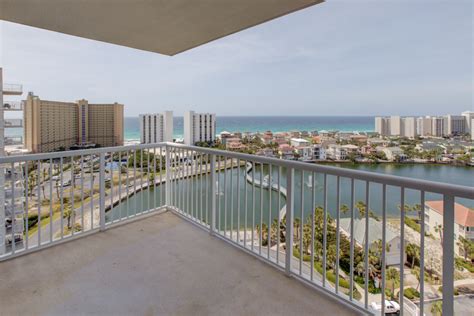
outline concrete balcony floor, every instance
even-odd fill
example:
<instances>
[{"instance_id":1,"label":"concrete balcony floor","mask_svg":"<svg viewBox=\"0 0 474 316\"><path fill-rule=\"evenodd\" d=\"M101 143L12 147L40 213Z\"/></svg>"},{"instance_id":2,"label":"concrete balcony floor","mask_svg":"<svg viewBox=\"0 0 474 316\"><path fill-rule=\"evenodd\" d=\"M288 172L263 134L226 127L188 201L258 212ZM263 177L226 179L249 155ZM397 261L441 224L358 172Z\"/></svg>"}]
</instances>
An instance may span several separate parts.
<instances>
[{"instance_id":1,"label":"concrete balcony floor","mask_svg":"<svg viewBox=\"0 0 474 316\"><path fill-rule=\"evenodd\" d=\"M0 263L0 315L75 315L79 314L112 315L260 315L276 314L297 315L353 315L353 311L346 308L341 304L291 278L286 277L283 273L200 229L171 212L165 212L37 252Z\"/></svg>"}]
</instances>

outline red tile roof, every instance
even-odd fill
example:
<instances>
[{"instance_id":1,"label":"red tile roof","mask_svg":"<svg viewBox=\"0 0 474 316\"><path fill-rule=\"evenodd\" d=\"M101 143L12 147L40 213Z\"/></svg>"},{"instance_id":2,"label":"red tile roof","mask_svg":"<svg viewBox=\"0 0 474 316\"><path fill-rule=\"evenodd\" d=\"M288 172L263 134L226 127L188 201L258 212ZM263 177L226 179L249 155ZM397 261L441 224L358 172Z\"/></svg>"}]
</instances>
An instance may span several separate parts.
<instances>
[{"instance_id":1,"label":"red tile roof","mask_svg":"<svg viewBox=\"0 0 474 316\"><path fill-rule=\"evenodd\" d=\"M455 203L455 223L464 226L474 227L474 211L460 204ZM428 201L424 204L443 216L444 207L443 202L444 201L441 200L437 201Z\"/></svg>"}]
</instances>

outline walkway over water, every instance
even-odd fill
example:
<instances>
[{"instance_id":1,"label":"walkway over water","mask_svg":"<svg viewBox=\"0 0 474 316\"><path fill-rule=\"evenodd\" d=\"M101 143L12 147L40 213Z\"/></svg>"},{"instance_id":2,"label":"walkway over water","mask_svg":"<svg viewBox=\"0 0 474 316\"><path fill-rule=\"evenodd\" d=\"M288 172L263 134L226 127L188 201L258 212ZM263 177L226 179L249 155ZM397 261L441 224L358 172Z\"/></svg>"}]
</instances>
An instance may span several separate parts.
<instances>
[{"instance_id":1,"label":"walkway over water","mask_svg":"<svg viewBox=\"0 0 474 316\"><path fill-rule=\"evenodd\" d=\"M73 315L77 314L116 315L132 314L137 315L223 315L235 314L244 315L269 314L304 315L308 314L329 315L353 315L353 311L347 309L341 304L289 277L274 268L214 237L170 211L144 218L140 220L8 261L2 263L1 284L0 293L2 314Z\"/></svg>"}]
</instances>

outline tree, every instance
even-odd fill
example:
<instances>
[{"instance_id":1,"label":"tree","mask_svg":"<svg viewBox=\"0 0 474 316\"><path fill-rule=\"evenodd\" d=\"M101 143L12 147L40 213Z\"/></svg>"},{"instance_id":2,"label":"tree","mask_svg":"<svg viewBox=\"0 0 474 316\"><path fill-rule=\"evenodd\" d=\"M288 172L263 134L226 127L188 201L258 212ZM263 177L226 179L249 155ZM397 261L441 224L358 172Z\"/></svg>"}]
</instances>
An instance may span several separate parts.
<instances>
[{"instance_id":1,"label":"tree","mask_svg":"<svg viewBox=\"0 0 474 316\"><path fill-rule=\"evenodd\" d=\"M365 214L366 210L366 204L362 201L357 201L355 206L358 210L360 218L363 218Z\"/></svg>"},{"instance_id":2,"label":"tree","mask_svg":"<svg viewBox=\"0 0 474 316\"><path fill-rule=\"evenodd\" d=\"M413 270L415 263L415 261L419 259L420 255L419 254L420 249L417 245L413 243L409 243L406 248L406 253L409 258L411 258L411 267Z\"/></svg>"},{"instance_id":3,"label":"tree","mask_svg":"<svg viewBox=\"0 0 474 316\"><path fill-rule=\"evenodd\" d=\"M72 228L72 219L75 215L75 211L73 209L70 205L67 205L64 210L63 214L63 218L66 218L67 220L67 228L70 229Z\"/></svg>"},{"instance_id":4,"label":"tree","mask_svg":"<svg viewBox=\"0 0 474 316\"><path fill-rule=\"evenodd\" d=\"M474 242L471 241L462 236L459 236L459 238L457 244L459 247L460 252L463 254L464 260L467 260L469 255L474 252Z\"/></svg>"},{"instance_id":5,"label":"tree","mask_svg":"<svg viewBox=\"0 0 474 316\"><path fill-rule=\"evenodd\" d=\"M434 303L433 304L430 311L431 311L432 314L436 316L441 316L442 314L442 301L440 300L441 301L437 301Z\"/></svg>"},{"instance_id":6,"label":"tree","mask_svg":"<svg viewBox=\"0 0 474 316\"><path fill-rule=\"evenodd\" d=\"M443 226L440 224L434 227L435 232L439 233L440 238L441 242L441 246L443 246Z\"/></svg>"},{"instance_id":7,"label":"tree","mask_svg":"<svg viewBox=\"0 0 474 316\"><path fill-rule=\"evenodd\" d=\"M418 291L420 284L420 276L421 276L420 272L420 268L418 267L414 267L412 270L413 273L418 281L418 283L416 289Z\"/></svg>"},{"instance_id":8,"label":"tree","mask_svg":"<svg viewBox=\"0 0 474 316\"><path fill-rule=\"evenodd\" d=\"M389 281L391 281L392 285L391 296L391 300L395 299L394 298L395 285L398 280L399 280L400 276L399 272L394 268L389 268L387 271L386 276Z\"/></svg>"},{"instance_id":9,"label":"tree","mask_svg":"<svg viewBox=\"0 0 474 316\"><path fill-rule=\"evenodd\" d=\"M349 208L347 204L342 204L340 207L340 211L343 212L341 213L345 215L349 210Z\"/></svg>"}]
</instances>

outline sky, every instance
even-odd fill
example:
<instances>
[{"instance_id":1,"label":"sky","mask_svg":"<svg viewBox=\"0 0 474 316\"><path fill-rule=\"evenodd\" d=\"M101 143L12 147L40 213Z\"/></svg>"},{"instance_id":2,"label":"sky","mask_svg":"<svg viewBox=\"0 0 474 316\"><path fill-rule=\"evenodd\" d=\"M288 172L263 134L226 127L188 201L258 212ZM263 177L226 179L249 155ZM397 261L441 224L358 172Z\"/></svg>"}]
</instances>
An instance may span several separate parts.
<instances>
[{"instance_id":1,"label":"sky","mask_svg":"<svg viewBox=\"0 0 474 316\"><path fill-rule=\"evenodd\" d=\"M173 110L178 117L188 110L216 113L221 116L284 115L439 115L474 110L473 57L473 0L327 0L326 2L243 31L171 57L29 27L7 22L0 22L0 64L3 68L5 82L23 84L25 92L32 91L42 99L65 101L72 101L84 98L93 103L107 103L118 102L124 104L126 116Z\"/></svg>"}]
</instances>

